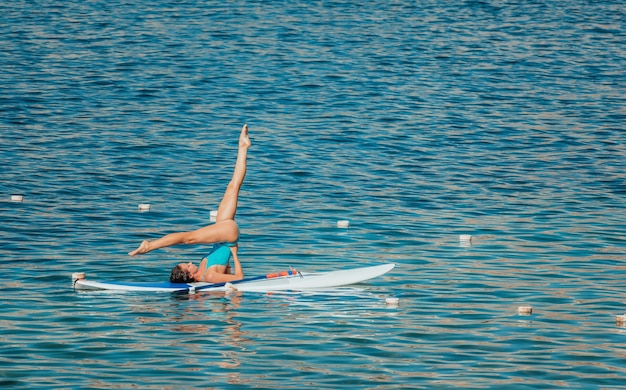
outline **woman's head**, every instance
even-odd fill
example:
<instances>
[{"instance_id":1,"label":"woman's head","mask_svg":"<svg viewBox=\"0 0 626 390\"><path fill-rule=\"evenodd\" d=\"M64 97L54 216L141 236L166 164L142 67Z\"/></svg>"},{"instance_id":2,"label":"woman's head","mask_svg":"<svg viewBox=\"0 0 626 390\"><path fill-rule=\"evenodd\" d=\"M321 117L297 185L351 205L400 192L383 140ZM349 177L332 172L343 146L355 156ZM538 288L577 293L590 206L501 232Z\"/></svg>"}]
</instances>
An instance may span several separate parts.
<instances>
[{"instance_id":1,"label":"woman's head","mask_svg":"<svg viewBox=\"0 0 626 390\"><path fill-rule=\"evenodd\" d=\"M189 283L195 281L194 277L194 273L197 271L197 267L191 263L180 263L173 268L171 272L170 279L171 283Z\"/></svg>"}]
</instances>

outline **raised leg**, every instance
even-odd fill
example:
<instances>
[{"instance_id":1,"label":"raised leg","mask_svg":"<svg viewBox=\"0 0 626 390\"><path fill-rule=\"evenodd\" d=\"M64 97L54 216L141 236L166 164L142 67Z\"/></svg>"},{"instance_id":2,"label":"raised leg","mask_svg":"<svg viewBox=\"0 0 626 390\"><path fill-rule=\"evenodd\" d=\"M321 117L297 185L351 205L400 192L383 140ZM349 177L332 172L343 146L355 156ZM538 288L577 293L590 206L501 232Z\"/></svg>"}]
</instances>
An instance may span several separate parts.
<instances>
[{"instance_id":1,"label":"raised leg","mask_svg":"<svg viewBox=\"0 0 626 390\"><path fill-rule=\"evenodd\" d=\"M227 220L234 220L237 208L239 193L245 177L247 168L247 151L251 144L248 134L248 129L247 124L243 126L240 134L239 143L238 154L233 175L226 189L218 209L218 213L216 217L216 223Z\"/></svg>"}]
</instances>

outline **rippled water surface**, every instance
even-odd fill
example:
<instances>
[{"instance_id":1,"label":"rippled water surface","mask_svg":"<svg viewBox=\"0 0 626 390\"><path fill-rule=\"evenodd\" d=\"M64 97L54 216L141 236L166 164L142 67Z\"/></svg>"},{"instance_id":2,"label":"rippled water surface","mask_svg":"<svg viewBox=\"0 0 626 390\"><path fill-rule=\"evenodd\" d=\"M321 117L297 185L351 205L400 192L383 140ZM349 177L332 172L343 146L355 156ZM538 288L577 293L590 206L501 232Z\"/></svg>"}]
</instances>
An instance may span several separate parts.
<instances>
[{"instance_id":1,"label":"rippled water surface","mask_svg":"<svg viewBox=\"0 0 626 390\"><path fill-rule=\"evenodd\" d=\"M536 1L387 2L367 1L216 2L73 1L9 1L0 5L0 239L2 306L0 310L0 385L13 388L496 388L616 388L626 376L626 329L616 325L616 316L625 313L626 87L625 7L623 1ZM398 264L390 274L353 287L316 293L190 295L74 292L70 273L82 270L95 279L162 280L175 262L201 259L206 247L172 247L132 259L125 255L144 239L209 224L209 211L216 208L234 165L238 130L248 122L253 142L237 219L242 231L240 253L248 276L294 267L307 271L333 270L390 262ZM532 315L518 315L518 306L533 306ZM473 235L471 246L458 241L461 233ZM350 219L350 229L338 229L336 221ZM399 306L386 306L386 297L399 297ZM138 212L138 203L151 203L150 212ZM23 202L11 202L11 194L24 194Z\"/></svg>"}]
</instances>

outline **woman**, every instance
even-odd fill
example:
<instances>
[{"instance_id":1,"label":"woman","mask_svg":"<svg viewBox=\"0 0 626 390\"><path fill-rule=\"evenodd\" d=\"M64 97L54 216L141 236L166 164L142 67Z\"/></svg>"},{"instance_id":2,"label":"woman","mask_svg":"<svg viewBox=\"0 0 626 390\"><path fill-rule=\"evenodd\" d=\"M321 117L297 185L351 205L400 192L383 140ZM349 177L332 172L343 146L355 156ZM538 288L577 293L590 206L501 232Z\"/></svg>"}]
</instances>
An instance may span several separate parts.
<instances>
[{"instance_id":1,"label":"woman","mask_svg":"<svg viewBox=\"0 0 626 390\"><path fill-rule=\"evenodd\" d=\"M243 271L237 255L239 232L238 226L234 219L236 212L239 193L245 177L246 169L247 151L251 144L248 134L248 128L245 124L241 131L237 159L233 175L219 206L215 224L192 231L168 234L154 241L143 241L140 246L128 255L133 256L146 253L156 249L181 244L214 244L213 249L197 266L190 262L177 264L171 272L170 280L174 283L202 282L219 283L238 280L244 277ZM234 264L234 274L230 274L229 260L232 256Z\"/></svg>"}]
</instances>

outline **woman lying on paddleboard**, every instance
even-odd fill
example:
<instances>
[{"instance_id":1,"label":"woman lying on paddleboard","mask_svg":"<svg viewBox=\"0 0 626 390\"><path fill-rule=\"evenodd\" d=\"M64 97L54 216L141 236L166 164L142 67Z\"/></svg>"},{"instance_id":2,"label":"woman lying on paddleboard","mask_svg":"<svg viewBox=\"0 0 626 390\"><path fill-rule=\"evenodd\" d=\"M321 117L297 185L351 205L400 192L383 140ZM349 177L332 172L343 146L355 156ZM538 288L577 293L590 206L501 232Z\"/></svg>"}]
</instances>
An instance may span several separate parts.
<instances>
[{"instance_id":1,"label":"woman lying on paddleboard","mask_svg":"<svg viewBox=\"0 0 626 390\"><path fill-rule=\"evenodd\" d=\"M200 265L196 266L191 262L178 264L172 269L170 280L174 283L202 282L221 283L243 279L244 275L237 254L239 235L239 229L235 219L239 193L245 177L246 169L247 151L251 144L248 134L248 128L245 124L241 131L237 159L233 175L219 206L215 224L198 229L194 231L171 233L153 241L143 241L139 247L133 251L129 252L130 256L147 253L156 249L181 244L214 244L213 248L209 254L201 260ZM234 274L230 274L229 260L232 256L234 264Z\"/></svg>"}]
</instances>

